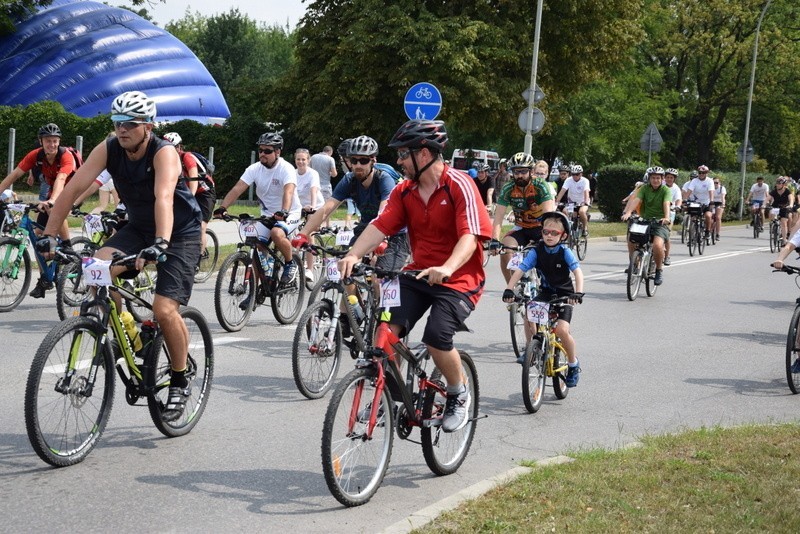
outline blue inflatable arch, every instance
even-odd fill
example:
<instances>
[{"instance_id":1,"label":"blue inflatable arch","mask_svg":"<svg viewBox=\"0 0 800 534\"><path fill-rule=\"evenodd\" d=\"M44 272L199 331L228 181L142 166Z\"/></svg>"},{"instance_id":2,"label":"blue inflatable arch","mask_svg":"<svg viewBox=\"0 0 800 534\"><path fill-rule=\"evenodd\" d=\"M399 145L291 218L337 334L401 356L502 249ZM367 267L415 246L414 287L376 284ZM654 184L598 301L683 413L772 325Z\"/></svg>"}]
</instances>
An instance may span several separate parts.
<instances>
[{"instance_id":1,"label":"blue inflatable arch","mask_svg":"<svg viewBox=\"0 0 800 534\"><path fill-rule=\"evenodd\" d=\"M70 0L55 0L51 5L17 25L17 32L0 40L0 105L24 105L47 100L60 102L66 110L84 118L109 113L111 101L120 93L132 90L142 90L157 101L158 121L195 120L202 123L221 123L231 115L218 86L202 63L183 43L167 32L129 11L92 1Z\"/></svg>"}]
</instances>

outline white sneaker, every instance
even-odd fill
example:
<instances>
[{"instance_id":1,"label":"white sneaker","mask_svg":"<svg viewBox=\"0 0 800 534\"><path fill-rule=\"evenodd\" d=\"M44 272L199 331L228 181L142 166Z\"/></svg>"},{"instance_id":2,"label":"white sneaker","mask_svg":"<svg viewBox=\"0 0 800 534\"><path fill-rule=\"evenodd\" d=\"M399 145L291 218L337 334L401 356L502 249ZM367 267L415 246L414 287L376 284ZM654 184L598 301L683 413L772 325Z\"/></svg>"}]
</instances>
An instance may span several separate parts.
<instances>
[{"instance_id":1,"label":"white sneaker","mask_svg":"<svg viewBox=\"0 0 800 534\"><path fill-rule=\"evenodd\" d=\"M308 282L313 283L315 282L315 277L314 272L306 268L305 273L305 277Z\"/></svg>"},{"instance_id":2,"label":"white sneaker","mask_svg":"<svg viewBox=\"0 0 800 534\"><path fill-rule=\"evenodd\" d=\"M464 392L459 394L447 395L445 410L442 425L443 432L453 432L462 429L469 422L469 412L471 404L471 396L468 388L464 384Z\"/></svg>"}]
</instances>

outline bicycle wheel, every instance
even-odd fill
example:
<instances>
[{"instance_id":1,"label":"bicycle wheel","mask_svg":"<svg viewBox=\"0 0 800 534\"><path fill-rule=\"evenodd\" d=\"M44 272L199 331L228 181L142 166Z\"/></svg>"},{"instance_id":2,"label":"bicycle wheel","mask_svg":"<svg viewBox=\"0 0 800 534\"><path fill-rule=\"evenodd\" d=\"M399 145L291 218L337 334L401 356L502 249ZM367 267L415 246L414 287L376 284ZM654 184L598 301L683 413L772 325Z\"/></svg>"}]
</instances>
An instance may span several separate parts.
<instances>
[{"instance_id":1,"label":"bicycle wheel","mask_svg":"<svg viewBox=\"0 0 800 534\"><path fill-rule=\"evenodd\" d=\"M658 286L655 285L655 272L656 268L655 257L651 252L646 273L646 294L650 297L655 296Z\"/></svg>"},{"instance_id":2,"label":"bicycle wheel","mask_svg":"<svg viewBox=\"0 0 800 534\"><path fill-rule=\"evenodd\" d=\"M311 305L303 312L296 329L292 349L292 368L295 383L298 389L306 398L316 399L325 395L330 388L336 376L341 359L342 338L338 322L334 328L332 322L337 311L331 301L325 299Z\"/></svg>"},{"instance_id":3,"label":"bicycle wheel","mask_svg":"<svg viewBox=\"0 0 800 534\"><path fill-rule=\"evenodd\" d=\"M713 228L710 234L711 243L712 245L716 245L716 230L714 226L714 224L712 224L712 228Z\"/></svg>"},{"instance_id":4,"label":"bicycle wheel","mask_svg":"<svg viewBox=\"0 0 800 534\"><path fill-rule=\"evenodd\" d=\"M697 244L697 250L699 255L703 255L706 243L706 239L704 233L704 228L699 222L696 226L696 230L695 241Z\"/></svg>"},{"instance_id":5,"label":"bicycle wheel","mask_svg":"<svg viewBox=\"0 0 800 534\"><path fill-rule=\"evenodd\" d=\"M637 297L639 292L643 274L643 252L640 250L636 250L629 264L627 276L627 284L626 288L627 292L627 296L630 301L634 301Z\"/></svg>"},{"instance_id":6,"label":"bicycle wheel","mask_svg":"<svg viewBox=\"0 0 800 534\"><path fill-rule=\"evenodd\" d=\"M771 224L770 227L770 251L774 253L778 250L779 229L779 225Z\"/></svg>"},{"instance_id":7,"label":"bicycle wheel","mask_svg":"<svg viewBox=\"0 0 800 534\"><path fill-rule=\"evenodd\" d=\"M754 216L751 222L752 226L753 234L754 239L757 239L759 236L759 219L755 216Z\"/></svg>"},{"instance_id":8,"label":"bicycle wheel","mask_svg":"<svg viewBox=\"0 0 800 534\"><path fill-rule=\"evenodd\" d=\"M545 363L546 356L542 344L541 338L537 336L533 336L526 346L525 357L522 368L522 391L523 401L526 408L530 413L536 413L541 406L543 400L546 380Z\"/></svg>"},{"instance_id":9,"label":"bicycle wheel","mask_svg":"<svg viewBox=\"0 0 800 534\"><path fill-rule=\"evenodd\" d=\"M563 399L567 397L569 389L566 385L566 376L567 368L559 372L559 368L567 366L568 362L566 355L558 346L554 346L554 351L552 360L553 372L552 382L555 395L558 399Z\"/></svg>"},{"instance_id":10,"label":"bicycle wheel","mask_svg":"<svg viewBox=\"0 0 800 534\"><path fill-rule=\"evenodd\" d=\"M195 273L194 280L197 283L202 283L209 279L215 270L219 257L219 242L215 233L210 228L206 228L206 248L202 251L198 265Z\"/></svg>"},{"instance_id":11,"label":"bicycle wheel","mask_svg":"<svg viewBox=\"0 0 800 534\"><path fill-rule=\"evenodd\" d=\"M56 280L56 306L59 319L62 321L79 313L81 304L90 296L89 288L85 285L82 274L82 268L80 263L73 262L61 266Z\"/></svg>"},{"instance_id":12,"label":"bicycle wheel","mask_svg":"<svg viewBox=\"0 0 800 534\"><path fill-rule=\"evenodd\" d=\"M525 328L525 302L515 302L509 305L509 314L511 341L514 352L518 359L524 353L526 341Z\"/></svg>"},{"instance_id":13,"label":"bicycle wheel","mask_svg":"<svg viewBox=\"0 0 800 534\"><path fill-rule=\"evenodd\" d=\"M786 357L785 361L787 382L792 393L797 395L800 391L800 373L793 373L791 369L800 356L800 339L797 338L800 334L800 304L795 309L791 319L787 337L786 350Z\"/></svg>"},{"instance_id":14,"label":"bicycle wheel","mask_svg":"<svg viewBox=\"0 0 800 534\"><path fill-rule=\"evenodd\" d=\"M576 247L576 254L579 260L582 261L585 259L588 246L588 238L581 229L579 234L577 238Z\"/></svg>"},{"instance_id":15,"label":"bicycle wheel","mask_svg":"<svg viewBox=\"0 0 800 534\"><path fill-rule=\"evenodd\" d=\"M444 432L441 426L421 427L421 437L423 453L426 463L432 472L438 475L446 475L454 473L464 461L472 443L476 427L476 420L479 410L479 387L477 373L472 359L466 352L459 350L459 354L461 358L462 374L470 391L471 403L468 416L470 421L462 428L454 432ZM438 391L430 387L426 392L422 412L423 419L430 419L442 415L444 411L446 398ZM443 378L440 371L435 368L430 377L430 381L441 381L443 385Z\"/></svg>"},{"instance_id":16,"label":"bicycle wheel","mask_svg":"<svg viewBox=\"0 0 800 534\"><path fill-rule=\"evenodd\" d=\"M690 225L689 224L690 220L689 216L684 214L682 219L681 228L681 244L685 244L689 236L689 229Z\"/></svg>"},{"instance_id":17,"label":"bicycle wheel","mask_svg":"<svg viewBox=\"0 0 800 534\"><path fill-rule=\"evenodd\" d=\"M31 279L31 261L27 249L23 248L20 255L20 242L17 238L0 238L0 312L12 311L21 303L27 293Z\"/></svg>"},{"instance_id":18,"label":"bicycle wheel","mask_svg":"<svg viewBox=\"0 0 800 534\"><path fill-rule=\"evenodd\" d=\"M286 284L280 284L278 276L282 273L283 269L278 272L277 263L273 274L274 288L270 300L273 313L276 320L282 324L291 324L298 316L302 308L305 291L305 278L303 261L299 254L293 253L292 260L297 267L297 272L293 280Z\"/></svg>"},{"instance_id":19,"label":"bicycle wheel","mask_svg":"<svg viewBox=\"0 0 800 534\"><path fill-rule=\"evenodd\" d=\"M166 345L163 341L163 332L157 335L144 367L146 373L145 380L148 387L148 407L151 418L157 429L168 437L177 437L189 433L199 421L207 405L213 377L214 364L213 343L211 332L206 320L200 311L191 307L184 307L179 311L188 329L188 354L186 375L191 393L187 400L184 412L177 420L169 422L164 421L161 415L167 400L170 381L170 358Z\"/></svg>"},{"instance_id":20,"label":"bicycle wheel","mask_svg":"<svg viewBox=\"0 0 800 534\"><path fill-rule=\"evenodd\" d=\"M36 454L48 464L59 467L72 465L83 460L96 445L105 428L113 405L114 393L114 363L109 344L102 342L107 333L95 319L87 317L73 317L59 324L47 334L36 352L28 375L25 394L25 420L28 437Z\"/></svg>"},{"instance_id":21,"label":"bicycle wheel","mask_svg":"<svg viewBox=\"0 0 800 534\"><path fill-rule=\"evenodd\" d=\"M251 260L246 251L238 251L227 257L223 262L219 270L215 286L214 300L216 316L221 326L228 332L240 331L248 320L253 310L255 302L255 272L250 264ZM247 300L243 310L240 306Z\"/></svg>"},{"instance_id":22,"label":"bicycle wheel","mask_svg":"<svg viewBox=\"0 0 800 534\"><path fill-rule=\"evenodd\" d=\"M376 409L376 424L371 435L368 435L369 417L376 391L374 383L375 368L365 368L352 371L342 379L335 389L326 412L323 429L321 453L323 470L327 486L334 497L342 504L349 507L361 505L369 501L381 484L388 466L392 451L394 420L393 407L387 387L382 391Z\"/></svg>"},{"instance_id":23,"label":"bicycle wheel","mask_svg":"<svg viewBox=\"0 0 800 534\"><path fill-rule=\"evenodd\" d=\"M152 305L155 294L156 283L158 275L156 264L149 264L136 274L135 278L131 279L124 279L121 283L127 286L128 290L136 294L139 298ZM137 322L142 322L153 318L152 308L139 304L135 301L130 300L126 300L125 305L127 310L133 315Z\"/></svg>"},{"instance_id":24,"label":"bicycle wheel","mask_svg":"<svg viewBox=\"0 0 800 534\"><path fill-rule=\"evenodd\" d=\"M696 248L698 244L697 239L696 222L692 221L689 226L689 229L687 239L688 239L687 243L689 250L690 256L694 256Z\"/></svg>"}]
</instances>

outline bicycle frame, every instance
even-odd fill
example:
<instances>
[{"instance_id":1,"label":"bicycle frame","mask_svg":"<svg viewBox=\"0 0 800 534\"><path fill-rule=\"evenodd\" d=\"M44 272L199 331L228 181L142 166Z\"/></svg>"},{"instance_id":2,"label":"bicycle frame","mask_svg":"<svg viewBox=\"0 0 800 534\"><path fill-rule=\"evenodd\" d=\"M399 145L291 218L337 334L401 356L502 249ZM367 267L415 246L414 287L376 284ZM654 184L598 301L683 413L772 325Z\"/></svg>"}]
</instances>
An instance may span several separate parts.
<instances>
[{"instance_id":1,"label":"bicycle frame","mask_svg":"<svg viewBox=\"0 0 800 534\"><path fill-rule=\"evenodd\" d=\"M566 373L568 366L566 359L562 365L557 368L554 367L554 360L555 350L559 348L566 357L566 350L560 340L555 333L555 326L558 320L557 309L550 308L548 324L537 324L535 334L541 334L547 346L547 357L545 367L545 373L547 377L551 377L555 376L559 373Z\"/></svg>"},{"instance_id":2,"label":"bicycle frame","mask_svg":"<svg viewBox=\"0 0 800 534\"><path fill-rule=\"evenodd\" d=\"M44 257L39 254L34 245L33 238L36 229L43 230L44 227L32 220L28 214L35 207L29 204L25 207L23 215L18 225L10 232L9 237L16 239L20 242L18 249L17 260L12 271L12 276L17 277L19 270L19 266L23 252L27 247L30 242L30 244L42 275L49 282L54 282L56 278L58 270L58 262L54 260L47 261ZM4 263L9 261L9 257L1 258Z\"/></svg>"}]
</instances>

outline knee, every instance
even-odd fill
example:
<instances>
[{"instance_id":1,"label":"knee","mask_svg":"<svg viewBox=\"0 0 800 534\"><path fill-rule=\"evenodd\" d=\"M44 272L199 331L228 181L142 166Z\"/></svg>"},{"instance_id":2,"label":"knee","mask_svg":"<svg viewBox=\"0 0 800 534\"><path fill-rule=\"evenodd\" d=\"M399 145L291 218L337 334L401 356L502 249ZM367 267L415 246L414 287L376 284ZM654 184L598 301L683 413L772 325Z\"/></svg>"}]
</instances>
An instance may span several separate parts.
<instances>
[{"instance_id":1,"label":"knee","mask_svg":"<svg viewBox=\"0 0 800 534\"><path fill-rule=\"evenodd\" d=\"M157 299L154 300L153 307L153 314L157 322L163 326L168 324L175 320L176 317L179 317L179 304L176 302L169 299Z\"/></svg>"}]
</instances>

